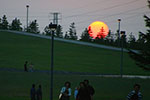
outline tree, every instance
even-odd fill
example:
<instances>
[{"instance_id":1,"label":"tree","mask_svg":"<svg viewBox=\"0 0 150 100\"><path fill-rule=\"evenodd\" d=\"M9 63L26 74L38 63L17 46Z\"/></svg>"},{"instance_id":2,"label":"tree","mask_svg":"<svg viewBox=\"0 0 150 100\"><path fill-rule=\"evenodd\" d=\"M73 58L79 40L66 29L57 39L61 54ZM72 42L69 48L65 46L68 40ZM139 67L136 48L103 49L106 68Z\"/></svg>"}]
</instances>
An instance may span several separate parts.
<instances>
[{"instance_id":1,"label":"tree","mask_svg":"<svg viewBox=\"0 0 150 100\"><path fill-rule=\"evenodd\" d=\"M57 27L55 36L61 38L63 38L63 34L61 25L58 25Z\"/></svg>"},{"instance_id":2,"label":"tree","mask_svg":"<svg viewBox=\"0 0 150 100\"><path fill-rule=\"evenodd\" d=\"M8 26L9 23L8 23L6 15L5 14L2 18L2 29L8 29L9 24Z\"/></svg>"},{"instance_id":3,"label":"tree","mask_svg":"<svg viewBox=\"0 0 150 100\"><path fill-rule=\"evenodd\" d=\"M19 19L15 18L12 22L10 26L10 29L13 30L22 31L22 29L21 25L22 25Z\"/></svg>"},{"instance_id":4,"label":"tree","mask_svg":"<svg viewBox=\"0 0 150 100\"><path fill-rule=\"evenodd\" d=\"M73 23L71 23L68 33L69 37L69 39L76 40L77 40L77 35L75 25L74 21Z\"/></svg>"},{"instance_id":5,"label":"tree","mask_svg":"<svg viewBox=\"0 0 150 100\"><path fill-rule=\"evenodd\" d=\"M2 19L0 17L0 29L2 29Z\"/></svg>"},{"instance_id":6,"label":"tree","mask_svg":"<svg viewBox=\"0 0 150 100\"><path fill-rule=\"evenodd\" d=\"M137 48L136 44L137 44L135 36L131 33L130 32L128 43L130 48L136 49Z\"/></svg>"},{"instance_id":7,"label":"tree","mask_svg":"<svg viewBox=\"0 0 150 100\"><path fill-rule=\"evenodd\" d=\"M49 36L51 36L51 31L49 27L50 26L46 26L44 29L45 34Z\"/></svg>"},{"instance_id":8,"label":"tree","mask_svg":"<svg viewBox=\"0 0 150 100\"><path fill-rule=\"evenodd\" d=\"M103 27L102 27L98 33L96 39L95 37L95 42L98 43L104 43L104 39L105 35L104 36L105 32L105 31Z\"/></svg>"},{"instance_id":9,"label":"tree","mask_svg":"<svg viewBox=\"0 0 150 100\"><path fill-rule=\"evenodd\" d=\"M69 39L69 36L67 32L66 33L64 37L65 39Z\"/></svg>"},{"instance_id":10,"label":"tree","mask_svg":"<svg viewBox=\"0 0 150 100\"><path fill-rule=\"evenodd\" d=\"M37 29L40 28L37 26L39 26L37 22L37 20L35 20L30 23L27 31L33 33L39 33L41 32Z\"/></svg>"},{"instance_id":11,"label":"tree","mask_svg":"<svg viewBox=\"0 0 150 100\"><path fill-rule=\"evenodd\" d=\"M85 32L82 32L81 39L79 40L83 41L87 41L90 42L92 39L89 34L89 30L87 28L83 31Z\"/></svg>"},{"instance_id":12,"label":"tree","mask_svg":"<svg viewBox=\"0 0 150 100\"><path fill-rule=\"evenodd\" d=\"M135 60L137 65L143 69L146 70L150 70L150 17L149 17L145 15L144 14L145 23L146 21L147 32L146 33L140 32L141 36L142 37L140 37L142 41L140 42L142 42L142 46L140 47L139 52L133 52L131 49L129 52L130 57ZM148 1L149 5L150 8L150 1Z\"/></svg>"},{"instance_id":13,"label":"tree","mask_svg":"<svg viewBox=\"0 0 150 100\"><path fill-rule=\"evenodd\" d=\"M105 31L103 27L99 30L101 31L97 34L97 38L102 39L100 38L104 39L105 35Z\"/></svg>"},{"instance_id":14,"label":"tree","mask_svg":"<svg viewBox=\"0 0 150 100\"><path fill-rule=\"evenodd\" d=\"M109 30L108 34L105 38L105 40L106 44L111 45L113 45L114 39L113 35L114 36L114 34L112 34L111 30Z\"/></svg>"}]
</instances>

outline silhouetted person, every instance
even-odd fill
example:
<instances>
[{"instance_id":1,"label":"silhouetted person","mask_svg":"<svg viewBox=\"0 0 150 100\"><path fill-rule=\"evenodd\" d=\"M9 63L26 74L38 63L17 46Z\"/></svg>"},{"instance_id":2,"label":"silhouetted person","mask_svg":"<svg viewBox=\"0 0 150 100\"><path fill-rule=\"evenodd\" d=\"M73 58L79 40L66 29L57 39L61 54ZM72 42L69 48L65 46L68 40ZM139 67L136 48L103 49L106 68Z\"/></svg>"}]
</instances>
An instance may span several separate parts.
<instances>
[{"instance_id":1,"label":"silhouetted person","mask_svg":"<svg viewBox=\"0 0 150 100\"><path fill-rule=\"evenodd\" d=\"M42 100L42 89L40 84L39 87L36 93L37 97L37 100Z\"/></svg>"},{"instance_id":2,"label":"silhouetted person","mask_svg":"<svg viewBox=\"0 0 150 100\"><path fill-rule=\"evenodd\" d=\"M71 88L71 83L69 82L65 82L64 88L63 86L60 93L62 94L62 95L60 99L61 100L70 100L71 93L71 89L70 86Z\"/></svg>"},{"instance_id":3,"label":"silhouetted person","mask_svg":"<svg viewBox=\"0 0 150 100\"><path fill-rule=\"evenodd\" d=\"M89 81L88 80L84 80L85 87L86 87L89 93L90 99L91 100L93 99L93 94L94 96L95 92L94 88L90 85L89 86Z\"/></svg>"},{"instance_id":4,"label":"silhouetted person","mask_svg":"<svg viewBox=\"0 0 150 100\"><path fill-rule=\"evenodd\" d=\"M85 82L80 82L80 87L77 95L76 100L91 100L90 93L86 87L84 83Z\"/></svg>"},{"instance_id":5,"label":"silhouetted person","mask_svg":"<svg viewBox=\"0 0 150 100\"><path fill-rule=\"evenodd\" d=\"M28 70L27 66L28 62L26 60L24 66L24 71L28 72Z\"/></svg>"},{"instance_id":6,"label":"silhouetted person","mask_svg":"<svg viewBox=\"0 0 150 100\"><path fill-rule=\"evenodd\" d=\"M35 95L36 96L35 84L32 84L32 87L30 91L31 100L36 100L35 97L36 99Z\"/></svg>"},{"instance_id":7,"label":"silhouetted person","mask_svg":"<svg viewBox=\"0 0 150 100\"><path fill-rule=\"evenodd\" d=\"M142 100L142 95L140 91L140 85L139 84L135 84L134 86L134 90L129 93L127 97L127 100Z\"/></svg>"}]
</instances>

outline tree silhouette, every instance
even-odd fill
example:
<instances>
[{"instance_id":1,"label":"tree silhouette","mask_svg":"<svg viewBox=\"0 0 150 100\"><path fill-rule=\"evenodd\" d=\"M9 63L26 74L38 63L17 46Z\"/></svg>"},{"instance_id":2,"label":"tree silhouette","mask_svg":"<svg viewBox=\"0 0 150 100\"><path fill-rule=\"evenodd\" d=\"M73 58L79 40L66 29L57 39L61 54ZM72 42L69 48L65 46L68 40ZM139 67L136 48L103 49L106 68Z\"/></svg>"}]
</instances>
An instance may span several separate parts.
<instances>
[{"instance_id":1,"label":"tree silhouette","mask_svg":"<svg viewBox=\"0 0 150 100\"><path fill-rule=\"evenodd\" d=\"M39 26L37 22L37 20L35 20L31 22L30 23L27 31L33 33L37 33L35 34L39 33L38 27L39 29L38 25Z\"/></svg>"},{"instance_id":2,"label":"tree silhouette","mask_svg":"<svg viewBox=\"0 0 150 100\"><path fill-rule=\"evenodd\" d=\"M22 31L22 29L21 25L22 25L19 19L15 18L12 22L10 26L10 29L13 30Z\"/></svg>"},{"instance_id":3,"label":"tree silhouette","mask_svg":"<svg viewBox=\"0 0 150 100\"><path fill-rule=\"evenodd\" d=\"M93 35L92 34L93 32L90 25L88 29L89 36L93 38Z\"/></svg>"},{"instance_id":4,"label":"tree silhouette","mask_svg":"<svg viewBox=\"0 0 150 100\"><path fill-rule=\"evenodd\" d=\"M61 38L63 38L63 34L61 25L58 25L57 27L55 36Z\"/></svg>"},{"instance_id":5,"label":"tree silhouette","mask_svg":"<svg viewBox=\"0 0 150 100\"><path fill-rule=\"evenodd\" d=\"M2 18L2 29L8 29L8 24L10 23L8 23L6 15L5 14Z\"/></svg>"},{"instance_id":6,"label":"tree silhouette","mask_svg":"<svg viewBox=\"0 0 150 100\"><path fill-rule=\"evenodd\" d=\"M0 17L0 29L2 29L2 19Z\"/></svg>"},{"instance_id":7,"label":"tree silhouette","mask_svg":"<svg viewBox=\"0 0 150 100\"><path fill-rule=\"evenodd\" d=\"M84 41L89 41L90 42L91 41L91 37L90 37L88 29L87 28L83 31L85 32L82 32L81 39L79 40Z\"/></svg>"},{"instance_id":8,"label":"tree silhouette","mask_svg":"<svg viewBox=\"0 0 150 100\"><path fill-rule=\"evenodd\" d=\"M68 33L69 37L69 39L76 40L77 40L77 36L76 29L74 21L73 23L71 23Z\"/></svg>"},{"instance_id":9,"label":"tree silhouette","mask_svg":"<svg viewBox=\"0 0 150 100\"><path fill-rule=\"evenodd\" d=\"M99 30L101 31L99 33L98 31L97 38L102 39L106 38L105 37L105 31L103 27Z\"/></svg>"},{"instance_id":10,"label":"tree silhouette","mask_svg":"<svg viewBox=\"0 0 150 100\"><path fill-rule=\"evenodd\" d=\"M46 26L44 29L44 34L50 36L51 36L51 31L49 27L50 26Z\"/></svg>"},{"instance_id":11,"label":"tree silhouette","mask_svg":"<svg viewBox=\"0 0 150 100\"><path fill-rule=\"evenodd\" d=\"M139 41L143 44L140 46L140 48L139 52L132 52L134 51L130 50L129 54L131 58L135 60L137 65L143 69L146 70L150 70L150 18L148 16L144 15L145 23L146 21L147 32L145 33L140 32L141 37L140 38L141 41ZM148 1L148 2L150 6L150 1Z\"/></svg>"}]
</instances>

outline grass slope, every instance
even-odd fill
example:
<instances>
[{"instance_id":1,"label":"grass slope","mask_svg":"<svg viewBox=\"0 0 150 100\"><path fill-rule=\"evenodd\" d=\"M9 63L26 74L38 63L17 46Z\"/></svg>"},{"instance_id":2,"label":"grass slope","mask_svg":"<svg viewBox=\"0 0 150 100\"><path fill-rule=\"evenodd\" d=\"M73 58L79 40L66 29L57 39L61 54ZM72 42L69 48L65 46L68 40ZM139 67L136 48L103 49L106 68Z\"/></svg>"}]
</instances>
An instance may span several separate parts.
<instances>
[{"instance_id":1,"label":"grass slope","mask_svg":"<svg viewBox=\"0 0 150 100\"><path fill-rule=\"evenodd\" d=\"M78 72L87 72L105 74L119 74L120 72L120 52L103 49L80 45L68 43L57 41L55 41L54 56L54 70L60 70ZM3 68L5 67L10 68L14 68L23 69L23 65L26 60L33 63L35 68L36 69L49 70L50 66L50 40L33 37L29 36L19 35L7 32L0 32L0 67ZM124 55L123 70L124 74L135 74L146 75L150 75L150 73L144 71L136 66L133 60L129 57L127 53L124 53Z\"/></svg>"}]
</instances>

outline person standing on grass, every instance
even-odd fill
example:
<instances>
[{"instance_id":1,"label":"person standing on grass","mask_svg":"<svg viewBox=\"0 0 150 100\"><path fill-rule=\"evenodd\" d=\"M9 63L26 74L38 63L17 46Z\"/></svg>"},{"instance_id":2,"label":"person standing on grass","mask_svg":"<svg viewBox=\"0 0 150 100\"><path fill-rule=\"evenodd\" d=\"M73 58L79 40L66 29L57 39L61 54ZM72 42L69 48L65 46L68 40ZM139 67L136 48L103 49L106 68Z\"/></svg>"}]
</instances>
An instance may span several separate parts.
<instances>
[{"instance_id":1,"label":"person standing on grass","mask_svg":"<svg viewBox=\"0 0 150 100\"><path fill-rule=\"evenodd\" d=\"M64 88L63 86L60 92L61 94L61 98L60 96L59 100L70 100L71 93L71 89L70 86L71 88L71 83L69 82L65 82Z\"/></svg>"},{"instance_id":2,"label":"person standing on grass","mask_svg":"<svg viewBox=\"0 0 150 100\"><path fill-rule=\"evenodd\" d=\"M28 68L27 67L28 61L25 61L24 67L24 71L27 72L28 72Z\"/></svg>"},{"instance_id":3,"label":"person standing on grass","mask_svg":"<svg viewBox=\"0 0 150 100\"><path fill-rule=\"evenodd\" d=\"M86 87L88 91L90 96L90 100L93 100L93 96L95 93L95 92L94 88L90 85L89 86L89 81L88 80L84 80L85 87Z\"/></svg>"},{"instance_id":4,"label":"person standing on grass","mask_svg":"<svg viewBox=\"0 0 150 100\"><path fill-rule=\"evenodd\" d=\"M80 87L77 95L76 100L91 100L90 93L86 87L84 83L85 82L80 82Z\"/></svg>"},{"instance_id":5,"label":"person standing on grass","mask_svg":"<svg viewBox=\"0 0 150 100\"><path fill-rule=\"evenodd\" d=\"M40 84L39 87L36 93L37 97L37 100L42 100L42 89Z\"/></svg>"},{"instance_id":6,"label":"person standing on grass","mask_svg":"<svg viewBox=\"0 0 150 100\"><path fill-rule=\"evenodd\" d=\"M31 87L30 94L31 100L36 100L36 93L35 84L32 84L32 89Z\"/></svg>"},{"instance_id":7,"label":"person standing on grass","mask_svg":"<svg viewBox=\"0 0 150 100\"><path fill-rule=\"evenodd\" d=\"M140 91L140 85L139 84L135 84L134 86L134 90L130 92L127 96L127 100L142 100L142 95Z\"/></svg>"},{"instance_id":8,"label":"person standing on grass","mask_svg":"<svg viewBox=\"0 0 150 100\"><path fill-rule=\"evenodd\" d=\"M30 63L29 67L29 71L31 72L35 71L33 69L34 66L33 63Z\"/></svg>"}]
</instances>

